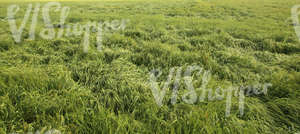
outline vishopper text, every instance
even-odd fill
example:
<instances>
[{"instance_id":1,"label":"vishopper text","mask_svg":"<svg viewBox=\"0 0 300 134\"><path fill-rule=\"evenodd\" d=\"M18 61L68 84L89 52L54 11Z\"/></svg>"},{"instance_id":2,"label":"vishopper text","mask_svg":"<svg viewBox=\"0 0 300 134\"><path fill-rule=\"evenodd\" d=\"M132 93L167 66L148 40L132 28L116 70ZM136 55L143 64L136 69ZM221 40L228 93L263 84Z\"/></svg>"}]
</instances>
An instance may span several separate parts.
<instances>
[{"instance_id":1,"label":"vishopper text","mask_svg":"<svg viewBox=\"0 0 300 134\"><path fill-rule=\"evenodd\" d=\"M27 134L62 134L62 132L58 130L54 129L50 129L52 130L38 130L35 132L27 132ZM21 134L17 132L12 132L14 133L9 133L12 134Z\"/></svg>"},{"instance_id":2,"label":"vishopper text","mask_svg":"<svg viewBox=\"0 0 300 134\"><path fill-rule=\"evenodd\" d=\"M197 102L204 102L206 99L206 95L208 101L221 100L226 99L226 103L225 116L228 117L231 111L231 104L232 96L239 97L239 110L241 117L244 113L244 106L245 96L265 94L266 96L268 88L273 85L269 83L261 84L257 84L249 86L235 87L229 87L223 90L220 86L214 90L207 87L208 83L211 78L211 72L205 70L199 66L188 66L184 73L182 67L175 67L170 69L167 79L163 84L159 85L158 78L161 76L162 72L156 69L151 71L149 75L150 75L150 81L151 90L156 102L159 106L163 106L163 101L167 91L172 82L173 86L171 97L171 104L175 105L178 97L178 87L179 89L181 79L183 78L186 88L188 91L183 94L182 98L183 102L189 104L193 104ZM197 71L197 76L202 76L202 82L200 87L195 89L193 85L192 74L193 71ZM198 97L196 91L201 93ZM162 86L162 89L159 87Z\"/></svg>"},{"instance_id":3,"label":"vishopper text","mask_svg":"<svg viewBox=\"0 0 300 134\"><path fill-rule=\"evenodd\" d=\"M291 16L293 23L294 29L299 40L300 42L300 30L299 15L300 11L297 11L300 9L300 5L297 5L293 6L291 10L291 15L293 16Z\"/></svg>"},{"instance_id":4,"label":"vishopper text","mask_svg":"<svg viewBox=\"0 0 300 134\"><path fill-rule=\"evenodd\" d=\"M44 24L44 28L40 31L39 36L44 39L49 39L60 38L64 36L67 37L74 35L75 36L79 36L83 35L83 48L84 52L88 52L89 46L90 32L96 32L96 44L99 51L101 50L103 33L109 31L124 30L129 20L123 20L103 21L96 22L94 21L88 21L86 24L82 25L78 23L74 24L65 24L66 19L70 12L70 8L65 6L63 8L59 2L48 2L41 8L42 16ZM36 35L35 32L38 21L38 15L40 11L41 5L38 3L36 3L34 9L32 4L28 4L28 6L23 19L19 27L17 27L16 21L15 17L18 12L20 8L18 5L10 5L7 10L7 17L10 29L15 42L20 43L23 31L26 25L29 20L31 12L33 12L29 31L29 35L28 39L34 40ZM50 13L51 9L54 9L54 12L59 12L60 10L60 15L59 24L54 25L51 20ZM55 28L60 28L56 31Z\"/></svg>"}]
</instances>

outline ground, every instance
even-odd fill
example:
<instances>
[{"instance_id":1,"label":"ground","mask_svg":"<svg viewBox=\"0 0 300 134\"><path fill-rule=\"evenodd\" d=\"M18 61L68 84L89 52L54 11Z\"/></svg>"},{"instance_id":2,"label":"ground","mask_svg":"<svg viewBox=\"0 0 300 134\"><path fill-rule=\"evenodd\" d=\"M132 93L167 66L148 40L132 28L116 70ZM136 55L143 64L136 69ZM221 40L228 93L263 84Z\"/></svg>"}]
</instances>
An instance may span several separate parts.
<instances>
[{"instance_id":1,"label":"ground","mask_svg":"<svg viewBox=\"0 0 300 134\"><path fill-rule=\"evenodd\" d=\"M97 50L95 32L90 35L90 48L87 52L83 51L82 36L74 36L49 39L44 39L38 35L43 27L43 16L39 14L35 40L28 40L31 21L26 24L20 43L15 41L10 30L7 15L7 9L12 3L21 6L16 18L19 27L29 3L36 4L37 0L19 1L0 0L0 133L26 132L45 131L51 129L55 129L65 133L210 133L295 133L300 131L300 44L295 32L291 16L291 8L295 5L300 4L300 0L168 0L164 1L154 0L116 0L68 1L60 0L60 5L70 7L70 12L65 24L85 24L89 21L97 21L128 20L125 28L104 33L101 52ZM186 104L181 97L186 91L185 81L181 79L176 104L170 102L172 88L170 86L161 106L157 105L149 80L151 70L160 69L162 74L158 80L161 88L171 69L175 67L187 68L192 65L200 66L212 74L207 86L213 89L220 86L224 91L228 88L267 83L273 84L265 94L246 96L244 114L240 116L239 107L239 96L233 96L230 116L225 115L226 99L197 101L193 104ZM193 73L193 86L197 88L201 87L202 78ZM58 24L60 14L52 12L53 23ZM42 7L47 1L39 1Z\"/></svg>"}]
</instances>

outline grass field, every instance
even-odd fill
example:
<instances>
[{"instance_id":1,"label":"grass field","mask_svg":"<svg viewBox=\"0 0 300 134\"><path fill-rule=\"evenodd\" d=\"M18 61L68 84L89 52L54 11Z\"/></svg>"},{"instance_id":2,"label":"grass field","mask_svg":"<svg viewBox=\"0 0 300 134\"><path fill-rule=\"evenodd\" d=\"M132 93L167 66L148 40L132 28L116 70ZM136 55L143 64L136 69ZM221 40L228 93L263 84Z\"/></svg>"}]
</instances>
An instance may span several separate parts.
<instances>
[{"instance_id":1,"label":"grass field","mask_svg":"<svg viewBox=\"0 0 300 134\"><path fill-rule=\"evenodd\" d=\"M89 52L83 52L82 36L74 36L49 39L44 39L38 36L39 32L43 27L43 17L39 14L35 40L29 40L31 17L26 25L22 35L22 41L18 43L14 41L7 18L7 8L13 4L19 5L20 9L16 16L16 22L20 25L29 3L36 4L36 0L20 1L0 0L0 133L23 133L55 129L65 133L102 133L106 134L143 133L198 133L217 134L221 133L232 134L243 133L247 134L262 133L289 133L293 134L300 131L300 44L295 32L291 18L291 8L295 5L300 4L300 0L166 0L113 0L69 1L59 0L62 6L70 6L70 13L65 23L70 24L78 23L84 24L90 21L120 20L125 19L129 20L124 30L117 30L104 35L102 51L96 49L95 33L91 33ZM244 115L239 114L238 96L232 97L232 107L230 116L226 118L225 113L226 100L214 101L205 100L194 104L186 104L179 96L175 105L170 103L170 93L166 96L161 107L157 105L152 93L149 81L149 72L153 69L160 68L163 73L159 80L162 84L166 79L171 68L176 67L181 67L185 68L190 65L198 65L211 72L212 76L207 87L222 87L251 85L259 83L272 83L266 95L258 95L246 96ZM193 74L193 85L200 88L202 79ZM59 13L51 12L54 25L59 22ZM183 85L178 88L180 94L185 93L186 87ZM42 7L47 1L39 1Z\"/></svg>"}]
</instances>

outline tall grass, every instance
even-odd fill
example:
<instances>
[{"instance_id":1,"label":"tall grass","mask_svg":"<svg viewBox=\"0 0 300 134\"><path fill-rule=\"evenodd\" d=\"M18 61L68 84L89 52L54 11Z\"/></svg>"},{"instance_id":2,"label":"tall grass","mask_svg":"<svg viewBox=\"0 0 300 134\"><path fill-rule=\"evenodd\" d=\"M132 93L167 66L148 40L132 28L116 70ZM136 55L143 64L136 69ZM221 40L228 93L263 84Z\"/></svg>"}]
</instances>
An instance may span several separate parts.
<instances>
[{"instance_id":1,"label":"tall grass","mask_svg":"<svg viewBox=\"0 0 300 134\"><path fill-rule=\"evenodd\" d=\"M90 20L94 21L120 19L129 19L130 21L124 30L104 35L102 52L97 51L95 41L91 41L92 46L88 53L82 52L81 37L64 37L59 39L47 40L39 38L33 41L24 39L21 43L15 43L8 28L8 24L5 20L7 6L13 3L18 3L23 7L16 20L20 22L27 4L16 2L1 1L0 10L0 28L0 133L25 132L54 128L64 133L183 133L252 133L294 133L300 130L300 45L291 25L286 21L290 16L290 7L300 2L293 0L240 0L162 1L126 1L62 2L63 5L71 7L71 12L66 23L84 23ZM224 87L246 85L250 85L254 83L271 83L272 85L266 96L248 96L245 100L245 112L243 116L239 116L237 96L232 98L232 111L230 117L225 117L226 100L198 102L194 105L186 104L179 97L176 105L172 105L169 99L172 94L168 92L161 108L156 104L148 81L150 70L160 68L163 72L159 81L163 83L172 67L185 67L189 65L198 65L212 72L212 79L209 83L209 87ZM193 75L195 87L201 87L201 78ZM179 94L183 94L187 88L183 86L179 86ZM42 26L42 19L40 15L38 26L37 32ZM27 38L29 29L28 25L23 36ZM59 14L52 14L57 19Z\"/></svg>"}]
</instances>

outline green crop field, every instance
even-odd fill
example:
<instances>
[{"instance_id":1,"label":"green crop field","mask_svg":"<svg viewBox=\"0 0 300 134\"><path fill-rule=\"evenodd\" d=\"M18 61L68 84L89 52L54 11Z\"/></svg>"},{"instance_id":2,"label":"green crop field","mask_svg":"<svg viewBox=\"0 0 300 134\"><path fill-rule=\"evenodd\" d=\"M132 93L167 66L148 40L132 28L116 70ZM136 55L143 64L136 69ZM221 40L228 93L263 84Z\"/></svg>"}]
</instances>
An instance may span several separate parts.
<instances>
[{"instance_id":1,"label":"green crop field","mask_svg":"<svg viewBox=\"0 0 300 134\"><path fill-rule=\"evenodd\" d=\"M0 0L0 134L33 133L50 134L50 130L56 130L56 133L75 134L126 134L151 134L156 133L169 134L258 134L262 133L271 134L295 134L300 132L300 40L295 29L298 25L294 23L292 10L294 6L300 5L300 0L87 0L56 0L49 10L49 17L52 25L46 25L47 15L43 14L46 10L47 0ZM203 79L206 75L193 71L189 74L184 71L191 66L198 66L210 74L209 81ZM69 11L64 23L60 24L64 7L68 7ZM102 23L101 31L95 27L85 27L93 22ZM158 87L160 93L165 93L163 98L159 99L153 87ZM268 86L264 92L250 89L262 89L268 82ZM171 75L171 71L177 71L176 78ZM219 92L223 92L223 97L217 96ZM249 87L246 91L239 87ZM186 93L191 93L188 97L184 99ZM160 75L156 74L155 69L160 71ZM78 29L77 35L72 31ZM300 8L296 15L300 14ZM59 33L62 28L64 32Z\"/></svg>"}]
</instances>

